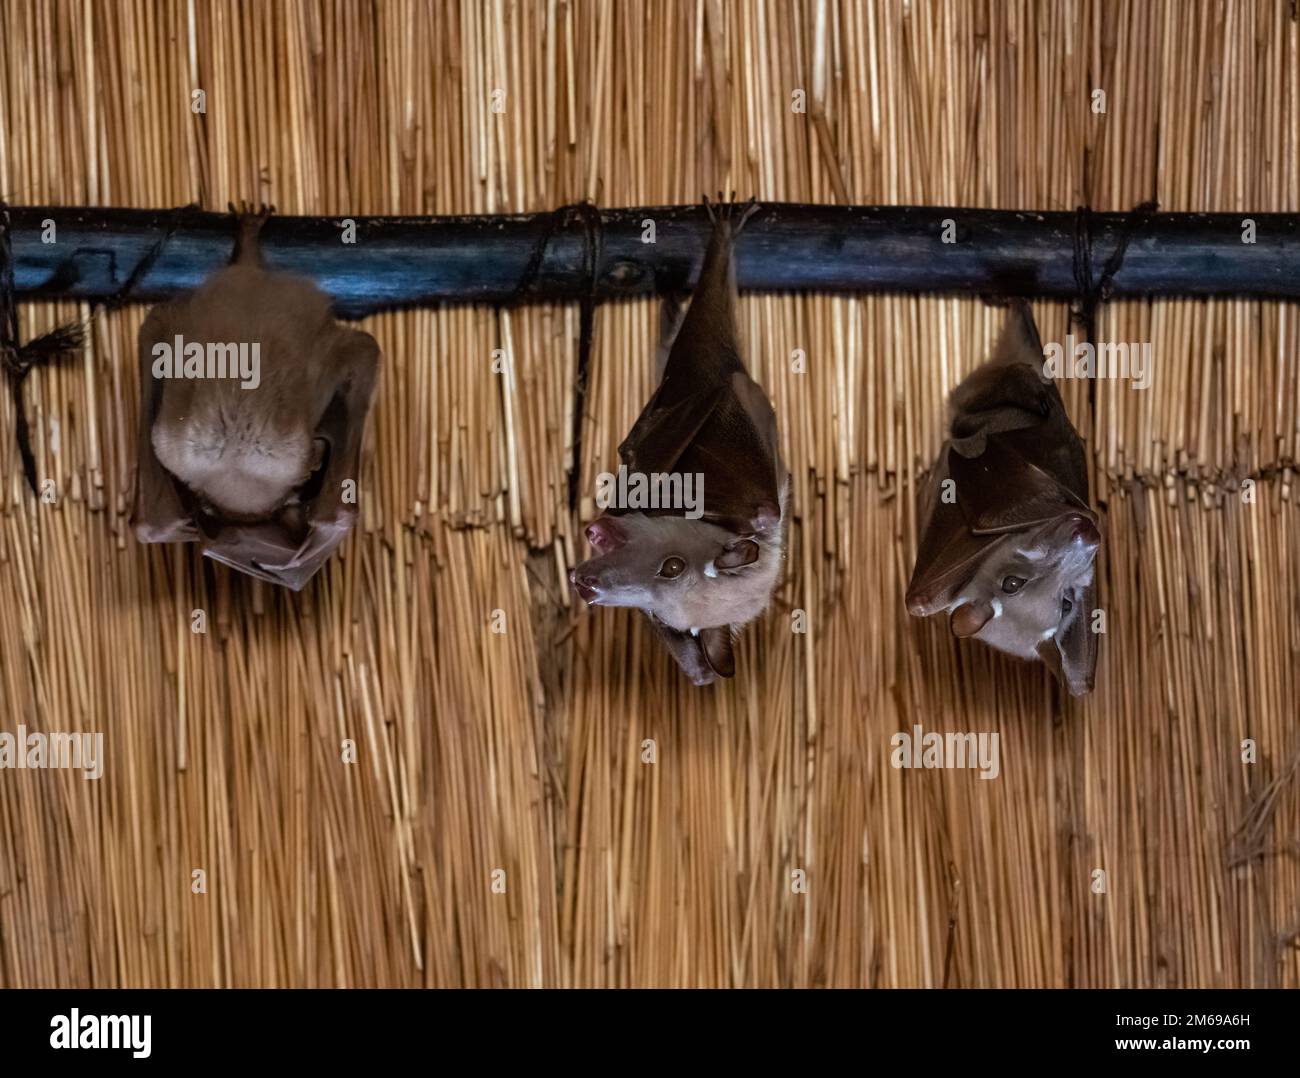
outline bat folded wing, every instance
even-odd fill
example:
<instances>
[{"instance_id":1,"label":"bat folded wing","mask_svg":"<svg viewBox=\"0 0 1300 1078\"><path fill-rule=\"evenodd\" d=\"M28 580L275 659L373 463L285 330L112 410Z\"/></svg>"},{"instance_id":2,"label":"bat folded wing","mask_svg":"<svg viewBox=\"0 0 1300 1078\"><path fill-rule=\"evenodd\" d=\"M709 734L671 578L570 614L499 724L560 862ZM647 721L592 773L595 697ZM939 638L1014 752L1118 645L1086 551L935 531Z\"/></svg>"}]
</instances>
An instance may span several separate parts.
<instances>
[{"instance_id":1,"label":"bat folded wing","mask_svg":"<svg viewBox=\"0 0 1300 1078\"><path fill-rule=\"evenodd\" d=\"M201 548L205 555L236 570L266 581L300 591L320 569L350 531L350 523L342 520L312 524L304 541L297 544L284 527L274 522L224 527L214 539L202 541Z\"/></svg>"},{"instance_id":2,"label":"bat folded wing","mask_svg":"<svg viewBox=\"0 0 1300 1078\"><path fill-rule=\"evenodd\" d=\"M655 393L619 449L621 459L630 472L699 474L704 476L704 519L743 535L757 530L756 524L780 519L781 491L785 479L779 461L775 415L763 391L742 371L735 371L725 383L709 385L692 394L670 394L667 382Z\"/></svg>"},{"instance_id":3,"label":"bat folded wing","mask_svg":"<svg viewBox=\"0 0 1300 1078\"><path fill-rule=\"evenodd\" d=\"M941 450L938 468L930 480L922 532L915 564L906 595L906 607L913 616L926 617L947 608L952 596L972 574L991 540L973 534L963 508L951 495L952 461L961 458L949 444Z\"/></svg>"},{"instance_id":4,"label":"bat folded wing","mask_svg":"<svg viewBox=\"0 0 1300 1078\"><path fill-rule=\"evenodd\" d=\"M1090 508L1058 477L1017 451L1003 434L986 438L986 450L974 458L952 451L949 464L955 486L956 501L970 530L978 535L995 535L1024 529L1052 521L1068 513L1092 514Z\"/></svg>"},{"instance_id":5,"label":"bat folded wing","mask_svg":"<svg viewBox=\"0 0 1300 1078\"><path fill-rule=\"evenodd\" d=\"M1095 521L1095 513L1065 482L1026 458L1001 434L984 438L984 452L968 457L949 445L943 448L914 569L906 595L907 609L915 616L928 616L945 608L978 567L983 556L1003 535L1032 528L1072 515L1084 515ZM952 480L945 492L944 480Z\"/></svg>"},{"instance_id":6,"label":"bat folded wing","mask_svg":"<svg viewBox=\"0 0 1300 1078\"><path fill-rule=\"evenodd\" d=\"M629 471L646 473L674 471L683 455L699 437L717 410L725 394L725 387L717 386L710 390L689 395L670 403L665 403L662 385L643 410L628 435L618 448L620 458Z\"/></svg>"}]
</instances>

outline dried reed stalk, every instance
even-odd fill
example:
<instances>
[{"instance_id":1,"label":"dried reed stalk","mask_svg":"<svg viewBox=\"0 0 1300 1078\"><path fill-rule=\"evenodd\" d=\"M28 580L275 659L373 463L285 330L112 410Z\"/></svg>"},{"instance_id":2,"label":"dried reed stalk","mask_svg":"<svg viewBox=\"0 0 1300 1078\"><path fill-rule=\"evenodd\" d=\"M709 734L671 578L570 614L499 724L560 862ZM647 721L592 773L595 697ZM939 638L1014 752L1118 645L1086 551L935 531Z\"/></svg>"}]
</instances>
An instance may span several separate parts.
<instances>
[{"instance_id":1,"label":"dried reed stalk","mask_svg":"<svg viewBox=\"0 0 1300 1078\"><path fill-rule=\"evenodd\" d=\"M649 302L600 309L580 443L573 440L578 316L572 308L418 311L368 320L385 351L360 532L302 597L261 588L178 549L141 548L126 527L135 417L137 308L97 318L85 360L32 376L30 399L40 475L55 480L56 504L35 503L22 487L7 401L0 447L0 689L9 728L104 731L108 770L97 783L67 772L0 771L0 983L7 985L1298 985L1300 792L1297 788L1300 528L1292 487L1300 425L1300 319L1293 304L1126 302L1104 308L1099 333L1156 345L1152 386L1069 384L1066 402L1088 438L1109 539L1101 574L1109 623L1096 695L1060 709L1046 677L906 618L900 599L915 543L913 492L942 439L943 397L991 343L999 312L952 299L799 296L744 301L751 368L775 398L798 506L786 580L774 611L746 632L736 682L699 692L680 679L636 617L572 609L563 572L583 551L567 475L589 493L650 388L656 314ZM584 198L624 205L687 202L718 188L775 199L1123 210L1150 196L1170 210L1300 210L1300 26L1268 0L1090 0L1050 5L986 2L417 3L53 1L0 8L0 188L12 202L155 205L265 199L289 214L538 211ZM1002 777L890 768L889 735L918 721L931 730L998 730L1004 741ZM80 313L67 307L25 307L28 334ZM1036 311L1049 340L1068 331L1063 305ZM1258 763L1241 763L1241 739L1257 741ZM191 633L193 609L208 612L209 632ZM192 869L207 871L207 893L191 893Z\"/></svg>"}]
</instances>

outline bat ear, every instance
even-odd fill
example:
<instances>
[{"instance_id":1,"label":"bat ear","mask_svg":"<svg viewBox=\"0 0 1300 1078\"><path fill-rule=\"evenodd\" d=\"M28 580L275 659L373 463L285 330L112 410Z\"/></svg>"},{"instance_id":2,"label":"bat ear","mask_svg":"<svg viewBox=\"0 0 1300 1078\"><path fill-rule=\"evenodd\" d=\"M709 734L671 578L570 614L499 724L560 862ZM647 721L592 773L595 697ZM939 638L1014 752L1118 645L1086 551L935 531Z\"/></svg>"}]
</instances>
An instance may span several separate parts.
<instances>
[{"instance_id":1,"label":"bat ear","mask_svg":"<svg viewBox=\"0 0 1300 1078\"><path fill-rule=\"evenodd\" d=\"M698 637L705 659L710 669L719 676L729 678L733 677L735 672L734 652L730 625L700 629Z\"/></svg>"},{"instance_id":2,"label":"bat ear","mask_svg":"<svg viewBox=\"0 0 1300 1078\"><path fill-rule=\"evenodd\" d=\"M991 605L986 601L968 602L956 608L950 617L950 626L954 635L960 638L972 637L979 632L992 617L994 612Z\"/></svg>"},{"instance_id":3,"label":"bat ear","mask_svg":"<svg viewBox=\"0 0 1300 1078\"><path fill-rule=\"evenodd\" d=\"M715 559L714 564L719 569L736 569L753 563L758 560L760 549L758 543L751 539L743 538L728 544L723 553Z\"/></svg>"},{"instance_id":4,"label":"bat ear","mask_svg":"<svg viewBox=\"0 0 1300 1078\"><path fill-rule=\"evenodd\" d=\"M605 515L598 518L587 526L584 533L592 549L599 555L604 554L621 547L627 542L627 534L624 528L612 517Z\"/></svg>"},{"instance_id":5,"label":"bat ear","mask_svg":"<svg viewBox=\"0 0 1300 1078\"><path fill-rule=\"evenodd\" d=\"M1040 655L1072 696L1083 696L1090 692L1094 685L1098 646L1097 636L1092 630L1092 612L1096 604L1096 584L1089 584L1077 597L1078 614L1068 626L1054 638L1042 642L1038 649Z\"/></svg>"}]
</instances>

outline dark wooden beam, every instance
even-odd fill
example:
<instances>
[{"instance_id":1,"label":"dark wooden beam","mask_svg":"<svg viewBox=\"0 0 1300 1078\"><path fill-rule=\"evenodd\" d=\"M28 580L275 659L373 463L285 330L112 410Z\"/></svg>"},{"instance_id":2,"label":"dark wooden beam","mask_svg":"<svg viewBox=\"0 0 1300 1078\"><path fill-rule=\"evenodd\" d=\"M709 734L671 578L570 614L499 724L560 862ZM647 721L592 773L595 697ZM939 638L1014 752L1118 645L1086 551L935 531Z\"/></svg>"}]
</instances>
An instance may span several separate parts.
<instances>
[{"instance_id":1,"label":"dark wooden beam","mask_svg":"<svg viewBox=\"0 0 1300 1078\"><path fill-rule=\"evenodd\" d=\"M339 314L353 318L378 309L456 303L509 304L542 300L571 301L591 295L600 300L688 288L711 227L702 206L601 209L580 206L534 215L431 217L356 217L356 244L342 243L342 218L272 216L264 230L264 249L270 266L311 276L335 299ZM778 291L1018 294L1063 299L1076 296L1076 213L918 207L855 207L766 203L750 221L737 245L737 277L742 290ZM73 207L10 207L16 288L20 299L107 299L116 295L165 236L159 255L130 291L130 301L152 301L193 287L228 260L234 239L231 215L195 211ZM1300 297L1300 214L1156 214L1137 221L1124 213L1088 214L1093 287L1128 224L1131 242L1113 282L1113 295ZM1255 243L1242 242L1246 218L1255 221ZM47 219L55 224L55 244L41 240ZM648 220L654 222L654 243L643 242ZM948 220L957 242L942 240Z\"/></svg>"}]
</instances>

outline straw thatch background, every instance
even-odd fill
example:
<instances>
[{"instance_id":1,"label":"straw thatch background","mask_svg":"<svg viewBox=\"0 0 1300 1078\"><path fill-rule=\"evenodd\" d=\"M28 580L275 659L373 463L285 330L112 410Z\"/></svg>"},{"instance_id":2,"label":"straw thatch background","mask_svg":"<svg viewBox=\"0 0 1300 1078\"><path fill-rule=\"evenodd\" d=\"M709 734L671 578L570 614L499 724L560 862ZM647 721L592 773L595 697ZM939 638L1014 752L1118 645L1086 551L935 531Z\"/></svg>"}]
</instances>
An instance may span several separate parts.
<instances>
[{"instance_id":1,"label":"straw thatch background","mask_svg":"<svg viewBox=\"0 0 1300 1078\"><path fill-rule=\"evenodd\" d=\"M1061 703L1045 672L952 643L943 625L911 622L900 601L915 539L907 507L940 442L944 394L983 355L1001 317L974 299L751 297L742 304L752 369L775 399L797 492L788 577L775 608L745 635L735 682L696 691L627 612L576 610L564 583L586 519L566 512L569 468L588 494L650 389L655 305L617 305L599 311L581 459L570 444L578 317L572 308L426 310L368 320L386 355L363 493L365 527L301 597L264 588L176 548L141 548L126 527L137 394L133 343L143 308L98 317L86 356L30 380L41 476L56 480L57 505L36 503L22 486L7 400L0 452L0 729L103 730L109 763L99 783L64 772L0 772L0 985L1294 985L1300 981L1300 674L1300 520L1292 481L1300 424L1300 310L1276 302L1122 303L1103 310L1102 338L1155 342L1153 387L1069 385L1066 400L1091 448L1108 543L1101 573L1109 623L1095 695ZM587 196L606 205L690 202L719 187L773 199L1121 210L1154 195L1166 209L1300 210L1300 23L1287 0L1250 2L577 3L207 2L0 4L0 188L12 202L157 206L266 199L285 213L422 213L549 209ZM918 721L931 730L1000 730L1002 777L889 768L889 735ZM77 311L24 306L28 336ZM1068 332L1064 306L1037 306L1045 340ZM496 347L513 357L508 378L492 372ZM341 763L341 739L356 739L359 762ZM1234 492L1250 476L1261 479L1253 503ZM191 633L192 610L209 612L208 634ZM193 88L207 91L207 115L190 113Z\"/></svg>"}]
</instances>

